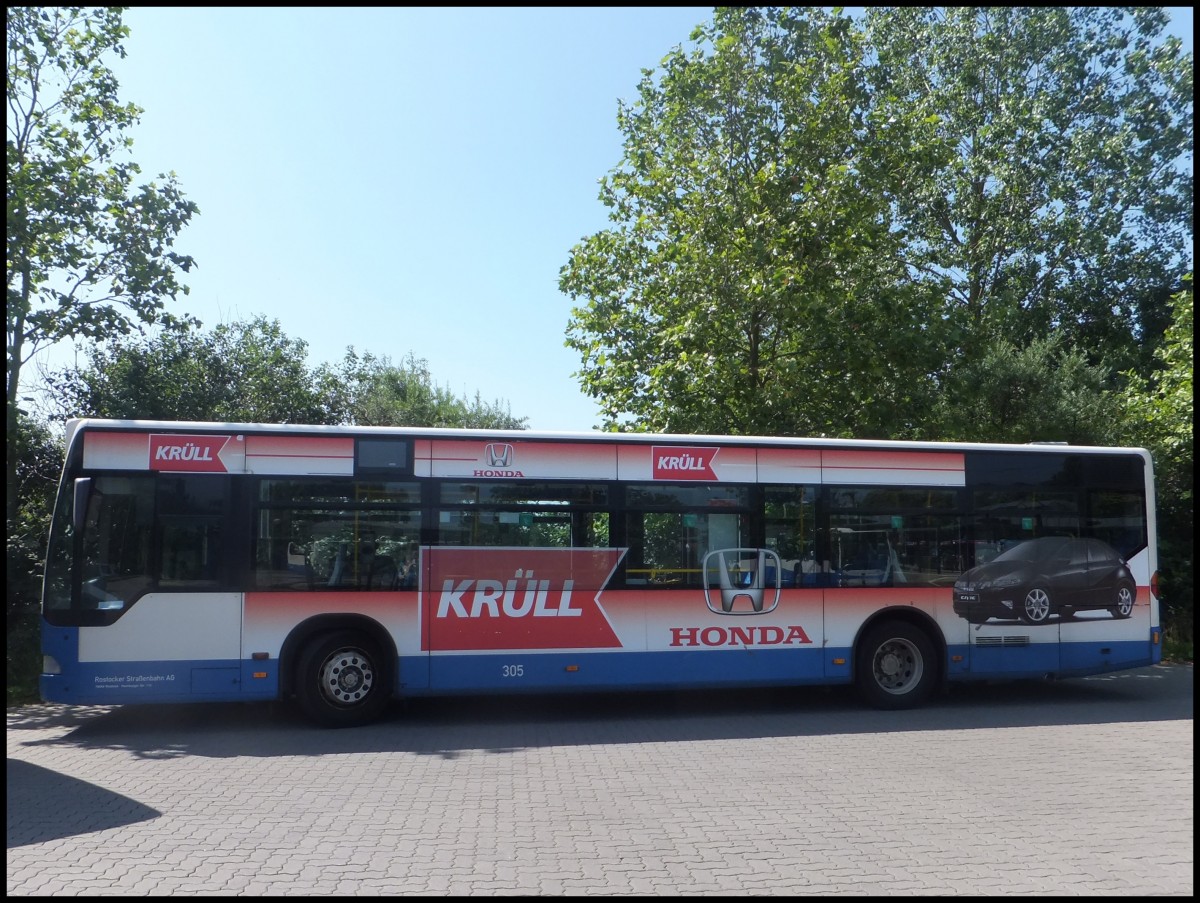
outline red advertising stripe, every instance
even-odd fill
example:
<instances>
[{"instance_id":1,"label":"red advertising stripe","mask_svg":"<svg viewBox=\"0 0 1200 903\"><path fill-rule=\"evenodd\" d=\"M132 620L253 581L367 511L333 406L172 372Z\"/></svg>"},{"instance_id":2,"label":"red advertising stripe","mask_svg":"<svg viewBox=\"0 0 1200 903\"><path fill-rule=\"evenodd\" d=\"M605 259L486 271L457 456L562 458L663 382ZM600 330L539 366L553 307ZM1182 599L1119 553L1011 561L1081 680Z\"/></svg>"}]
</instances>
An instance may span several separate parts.
<instances>
[{"instance_id":1,"label":"red advertising stripe","mask_svg":"<svg viewBox=\"0 0 1200 903\"><path fill-rule=\"evenodd\" d=\"M249 457L293 458L315 458L354 459L354 440L350 438L303 436L296 437L261 435L249 436L247 453Z\"/></svg>"},{"instance_id":2,"label":"red advertising stripe","mask_svg":"<svg viewBox=\"0 0 1200 903\"><path fill-rule=\"evenodd\" d=\"M624 551L617 549L473 548L424 548L422 555L423 614L428 628L429 648L433 651L463 651L519 649L619 648L621 644L598 602L601 594Z\"/></svg>"},{"instance_id":3,"label":"red advertising stripe","mask_svg":"<svg viewBox=\"0 0 1200 903\"><path fill-rule=\"evenodd\" d=\"M675 480L716 481L717 476L711 467L720 449L710 447L654 446L651 449L652 458L653 478L657 480Z\"/></svg>"},{"instance_id":4,"label":"red advertising stripe","mask_svg":"<svg viewBox=\"0 0 1200 903\"><path fill-rule=\"evenodd\" d=\"M828 450L823 453L823 465L827 468L897 471L939 471L958 473L964 471L964 455L960 452L935 452L872 450Z\"/></svg>"},{"instance_id":5,"label":"red advertising stripe","mask_svg":"<svg viewBox=\"0 0 1200 903\"><path fill-rule=\"evenodd\" d=\"M154 471L181 472L226 472L226 467L219 455L231 438L227 435L192 435L150 434L150 469Z\"/></svg>"}]
</instances>

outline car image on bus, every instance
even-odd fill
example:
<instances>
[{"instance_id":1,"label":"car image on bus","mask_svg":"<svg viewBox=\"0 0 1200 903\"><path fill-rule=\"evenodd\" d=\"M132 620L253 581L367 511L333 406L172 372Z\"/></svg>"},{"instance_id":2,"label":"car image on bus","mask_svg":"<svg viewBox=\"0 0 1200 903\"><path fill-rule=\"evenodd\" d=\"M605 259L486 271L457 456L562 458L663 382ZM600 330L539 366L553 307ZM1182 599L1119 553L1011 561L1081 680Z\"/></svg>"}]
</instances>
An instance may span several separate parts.
<instances>
[{"instance_id":1,"label":"car image on bus","mask_svg":"<svg viewBox=\"0 0 1200 903\"><path fill-rule=\"evenodd\" d=\"M1152 463L1143 449L1040 445L133 421L71 420L66 427L66 459L50 532L43 603L43 699L75 705L292 700L316 725L344 727L370 723L396 698L464 694L854 685L869 705L890 710L917 707L951 683L981 679L1082 676L1150 665L1161 660ZM1024 579L1003 552L1025 544L1082 556L1082 571L1015 602L994 586Z\"/></svg>"}]
</instances>

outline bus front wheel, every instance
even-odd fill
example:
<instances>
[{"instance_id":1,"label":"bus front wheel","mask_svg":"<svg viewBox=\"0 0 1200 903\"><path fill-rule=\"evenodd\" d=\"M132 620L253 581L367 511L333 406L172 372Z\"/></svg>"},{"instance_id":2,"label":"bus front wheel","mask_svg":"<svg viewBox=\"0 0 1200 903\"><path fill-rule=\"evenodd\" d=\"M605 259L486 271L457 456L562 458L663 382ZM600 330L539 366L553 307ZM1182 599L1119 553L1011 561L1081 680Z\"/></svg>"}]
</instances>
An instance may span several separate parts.
<instances>
[{"instance_id":1,"label":"bus front wheel","mask_svg":"<svg viewBox=\"0 0 1200 903\"><path fill-rule=\"evenodd\" d=\"M932 693L937 677L937 662L933 644L926 632L911 624L901 621L888 621L872 627L860 642L856 656L856 684L867 703L878 709L899 709L912 708L923 704Z\"/></svg>"},{"instance_id":2,"label":"bus front wheel","mask_svg":"<svg viewBox=\"0 0 1200 903\"><path fill-rule=\"evenodd\" d=\"M351 631L342 631L317 637L305 647L298 661L296 680L297 698L302 711L314 722L325 727L350 727L369 723L382 714L389 701L390 669L378 645L364 635Z\"/></svg>"}]
</instances>

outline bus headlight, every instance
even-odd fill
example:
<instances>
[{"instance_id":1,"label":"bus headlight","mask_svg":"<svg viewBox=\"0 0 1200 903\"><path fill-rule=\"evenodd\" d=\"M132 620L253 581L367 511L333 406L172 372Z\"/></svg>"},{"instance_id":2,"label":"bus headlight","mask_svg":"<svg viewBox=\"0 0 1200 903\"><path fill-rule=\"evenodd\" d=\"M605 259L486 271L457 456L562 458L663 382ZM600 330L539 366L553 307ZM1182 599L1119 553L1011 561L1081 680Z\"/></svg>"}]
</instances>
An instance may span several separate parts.
<instances>
[{"instance_id":1,"label":"bus headlight","mask_svg":"<svg viewBox=\"0 0 1200 903\"><path fill-rule=\"evenodd\" d=\"M50 655L43 655L42 673L49 675L57 675L62 674L61 667L55 658Z\"/></svg>"}]
</instances>

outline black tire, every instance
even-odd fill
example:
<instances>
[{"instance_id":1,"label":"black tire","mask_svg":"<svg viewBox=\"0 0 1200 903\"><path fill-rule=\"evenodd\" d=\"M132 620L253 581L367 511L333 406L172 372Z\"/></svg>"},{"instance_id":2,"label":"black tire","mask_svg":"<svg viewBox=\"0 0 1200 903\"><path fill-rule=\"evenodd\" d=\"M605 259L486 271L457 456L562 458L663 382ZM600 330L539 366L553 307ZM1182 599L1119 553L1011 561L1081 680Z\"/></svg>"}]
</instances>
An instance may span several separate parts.
<instances>
[{"instance_id":1,"label":"black tire","mask_svg":"<svg viewBox=\"0 0 1200 903\"><path fill-rule=\"evenodd\" d=\"M892 710L918 707L926 702L934 690L938 677L938 664L933 642L924 630L902 621L888 621L874 626L864 635L857 648L855 668L857 687L867 703L876 708Z\"/></svg>"},{"instance_id":2,"label":"black tire","mask_svg":"<svg viewBox=\"0 0 1200 903\"><path fill-rule=\"evenodd\" d=\"M1021 621L1028 624L1041 624L1046 622L1053 611L1050 594L1039 585L1033 585L1018 604L1018 615Z\"/></svg>"},{"instance_id":3,"label":"black tire","mask_svg":"<svg viewBox=\"0 0 1200 903\"><path fill-rule=\"evenodd\" d=\"M1121 619L1128 619L1131 615L1136 599L1136 588L1129 584L1123 582L1118 588L1116 594L1116 604L1109 609L1114 618Z\"/></svg>"},{"instance_id":4,"label":"black tire","mask_svg":"<svg viewBox=\"0 0 1200 903\"><path fill-rule=\"evenodd\" d=\"M299 706L308 718L322 727L350 727L368 724L380 716L390 702L391 664L377 644L364 634L352 631L340 631L317 637L306 646L298 660L295 685Z\"/></svg>"}]
</instances>

